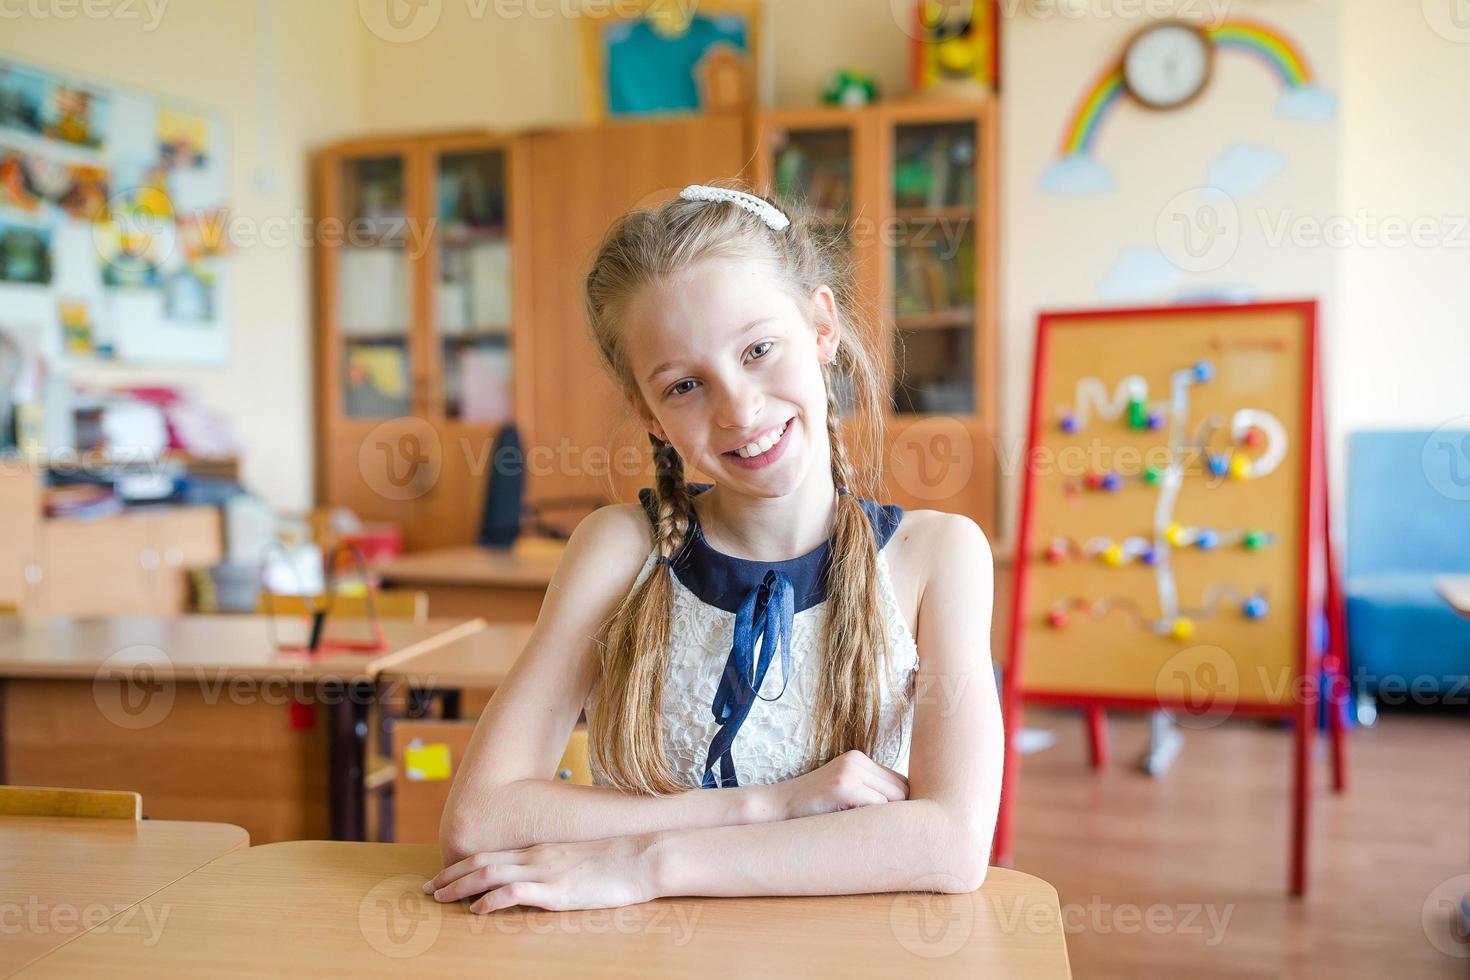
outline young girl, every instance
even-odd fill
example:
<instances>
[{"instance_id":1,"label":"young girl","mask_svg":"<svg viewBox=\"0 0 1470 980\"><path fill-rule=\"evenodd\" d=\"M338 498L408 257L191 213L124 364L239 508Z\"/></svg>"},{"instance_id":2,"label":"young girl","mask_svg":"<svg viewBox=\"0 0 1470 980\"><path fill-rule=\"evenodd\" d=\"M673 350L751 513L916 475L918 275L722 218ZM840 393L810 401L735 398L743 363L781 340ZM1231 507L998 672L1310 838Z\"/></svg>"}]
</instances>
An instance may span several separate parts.
<instances>
[{"instance_id":1,"label":"young girl","mask_svg":"<svg viewBox=\"0 0 1470 980\"><path fill-rule=\"evenodd\" d=\"M558 910L614 907L664 896L753 896L976 889L985 876L1000 794L1002 731L989 651L992 572L988 542L970 518L933 511L908 511L866 499L876 474L853 463L855 426L880 433L884 399L877 351L850 315L843 284L807 225L761 197L699 185L655 211L628 213L609 230L586 282L587 310L597 346L652 443L657 482L634 504L603 507L575 528L527 647L483 714L454 782L440 829L445 869L424 887L442 902L476 896L475 913L522 905ZM548 779L584 706L595 786L568 785ZM714 484L685 482L686 465L712 477ZM839 415L844 390L852 410Z\"/></svg>"}]
</instances>

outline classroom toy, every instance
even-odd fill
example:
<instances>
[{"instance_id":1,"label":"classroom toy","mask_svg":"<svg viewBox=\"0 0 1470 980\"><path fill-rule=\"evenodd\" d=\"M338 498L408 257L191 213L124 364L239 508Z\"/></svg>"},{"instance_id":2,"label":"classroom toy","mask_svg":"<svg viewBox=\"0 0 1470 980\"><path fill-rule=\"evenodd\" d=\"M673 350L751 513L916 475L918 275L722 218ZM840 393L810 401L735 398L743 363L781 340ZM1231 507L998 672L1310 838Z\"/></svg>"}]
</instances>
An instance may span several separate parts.
<instances>
[{"instance_id":1,"label":"classroom toy","mask_svg":"<svg viewBox=\"0 0 1470 980\"><path fill-rule=\"evenodd\" d=\"M1095 745L1102 738L1104 709L1167 709L1193 717L1222 719L1242 714L1287 719L1295 722L1289 884L1294 895L1306 890L1306 824L1310 795L1310 742L1317 719L1319 671L1344 679L1340 589L1328 545L1315 303L1291 302L1052 313L1039 317L1028 451L1064 449L1070 433L1083 431L1116 459L1137 458L1148 464L1127 474L1111 467L1073 477L1029 466L1024 474L1010 657L1003 685L1008 735L1023 728L1023 704L1033 702L1085 707ZM995 857L1007 858L1020 759L1009 739ZM1329 688L1334 788L1345 786L1342 727L1346 685ZM1315 624L1329 619L1324 650Z\"/></svg>"}]
</instances>

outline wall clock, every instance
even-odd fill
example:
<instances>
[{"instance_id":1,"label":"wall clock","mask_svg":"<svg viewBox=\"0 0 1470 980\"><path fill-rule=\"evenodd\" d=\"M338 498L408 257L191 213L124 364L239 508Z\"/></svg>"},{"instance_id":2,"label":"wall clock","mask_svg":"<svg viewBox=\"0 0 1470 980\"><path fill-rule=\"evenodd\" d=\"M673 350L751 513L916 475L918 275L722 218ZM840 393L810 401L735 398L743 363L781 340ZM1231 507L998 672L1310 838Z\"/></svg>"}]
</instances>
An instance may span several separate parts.
<instances>
[{"instance_id":1,"label":"wall clock","mask_svg":"<svg viewBox=\"0 0 1470 980\"><path fill-rule=\"evenodd\" d=\"M1188 23L1169 21L1149 26L1135 35L1126 48L1123 59L1123 79L1129 93L1145 106L1158 109L1172 109L1186 104L1199 95L1210 78L1213 45L1203 32Z\"/></svg>"}]
</instances>

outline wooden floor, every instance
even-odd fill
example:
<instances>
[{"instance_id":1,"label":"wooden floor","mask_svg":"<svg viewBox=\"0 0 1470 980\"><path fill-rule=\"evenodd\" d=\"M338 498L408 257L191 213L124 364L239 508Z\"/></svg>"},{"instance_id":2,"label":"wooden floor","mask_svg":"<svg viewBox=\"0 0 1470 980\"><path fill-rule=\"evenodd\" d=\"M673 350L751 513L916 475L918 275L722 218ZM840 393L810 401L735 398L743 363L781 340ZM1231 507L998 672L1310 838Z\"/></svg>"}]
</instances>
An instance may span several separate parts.
<instances>
[{"instance_id":1,"label":"wooden floor","mask_svg":"<svg viewBox=\"0 0 1470 980\"><path fill-rule=\"evenodd\" d=\"M1246 722L1186 733L1183 749L1169 773L1153 780L1135 766L1148 737L1141 715L1111 717L1112 765L1100 773L1088 768L1083 721L1076 713L1027 710L1027 727L1051 728L1060 744L1023 760L1014 866L1054 883L1060 894L1075 977L1385 978L1470 977L1470 959L1449 957L1431 945L1421 920L1425 901L1446 880L1470 873L1470 716L1383 714L1375 727L1350 732L1348 793L1333 796L1324 753L1319 758L1311 839L1311 892L1301 900L1286 895L1290 732Z\"/></svg>"}]
</instances>

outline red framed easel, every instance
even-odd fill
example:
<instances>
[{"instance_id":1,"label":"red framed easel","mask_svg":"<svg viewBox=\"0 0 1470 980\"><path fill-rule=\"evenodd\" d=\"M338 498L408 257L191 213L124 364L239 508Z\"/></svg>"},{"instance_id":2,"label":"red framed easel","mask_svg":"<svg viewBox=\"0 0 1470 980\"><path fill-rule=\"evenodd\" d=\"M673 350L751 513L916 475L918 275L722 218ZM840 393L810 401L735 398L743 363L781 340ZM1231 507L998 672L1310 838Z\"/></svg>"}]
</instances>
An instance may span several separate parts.
<instances>
[{"instance_id":1,"label":"red framed easel","mask_svg":"<svg viewBox=\"0 0 1470 980\"><path fill-rule=\"evenodd\" d=\"M1002 688L1006 738L1001 804L993 856L996 863L1010 863L1020 770L1016 744L1027 702L1075 706L1086 710L1094 767L1106 765L1103 712L1109 708L1282 718L1294 726L1288 886L1295 896L1307 891L1313 743L1322 695L1318 678L1325 672L1334 789L1341 793L1347 785L1344 711L1349 698L1343 598L1331 537L1316 303L1300 302L1097 310L1041 314L1038 323L1028 444L1017 549L1011 645ZM1122 547L1049 536L1060 526L1077 525L1093 512L1116 515L1148 498L1123 477L1084 481L1097 495L1087 498L1081 478L1054 464L1094 426L1093 447L1120 433L1122 441L1146 439L1140 419L1120 423L1116 415L1121 392L1164 379L1175 400L1157 414L1187 416L1179 407L1181 357L1198 349L1200 377L1215 380L1214 357L1228 366L1219 380L1273 403L1289 423L1281 427L1282 454L1269 492L1293 491L1289 502L1264 507L1294 531L1271 547L1247 557L1244 547L1223 555L1235 572L1260 568L1278 578L1272 605L1291 598L1285 620L1271 620L1269 632L1251 633L1241 614L1219 612L1221 585L1202 629L1230 636L1231 662L1242 661L1238 697L1204 703L1165 694L1162 686L1139 681L1175 648L1210 650L1176 623L1175 633L1150 620L1142 593L1092 604L1067 598L1064 585L1143 581ZM1166 558L1145 559L1160 582L1168 576L1174 589L1187 557L1197 571L1205 559L1175 542L1163 547L1155 515L1148 552L1163 551ZM1171 431L1167 451L1176 500L1191 491L1207 502L1209 491L1193 491L1174 436L1186 428L1151 418L1158 402L1144 397L1148 429ZM1251 687L1247 676L1273 670L1291 674L1282 698ZM1064 634L1065 616L1056 609L1084 608L1082 630ZM1059 416L1054 405L1062 391L1076 392L1077 410ZM1118 399L1108 403L1105 383L1094 374L1121 379ZM1218 494L1218 500L1256 502L1238 486ZM1250 486L1252 461L1242 448L1242 486ZM1327 642L1319 646L1318 622L1327 625ZM1236 511L1227 503L1217 516L1227 519ZM1201 467L1210 454L1195 454Z\"/></svg>"}]
</instances>

